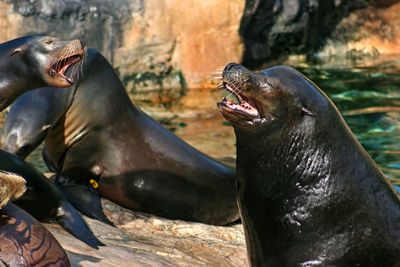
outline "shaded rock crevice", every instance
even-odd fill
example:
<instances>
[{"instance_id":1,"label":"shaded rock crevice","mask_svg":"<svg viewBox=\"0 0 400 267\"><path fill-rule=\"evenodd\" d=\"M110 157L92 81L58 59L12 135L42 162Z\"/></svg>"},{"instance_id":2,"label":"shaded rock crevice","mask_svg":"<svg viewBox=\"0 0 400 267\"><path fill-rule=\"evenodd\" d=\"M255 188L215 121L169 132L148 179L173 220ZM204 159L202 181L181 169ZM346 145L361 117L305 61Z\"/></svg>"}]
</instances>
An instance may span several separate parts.
<instances>
[{"instance_id":1,"label":"shaded rock crevice","mask_svg":"<svg viewBox=\"0 0 400 267\"><path fill-rule=\"evenodd\" d=\"M279 0L269 1L247 0L239 31L245 45L243 56L242 63L249 68L257 68L271 60L282 59L291 54L311 54L321 49L343 18L347 17L350 13L356 10L365 8L371 5L387 7L399 2L398 0L383 1L357 0Z\"/></svg>"}]
</instances>

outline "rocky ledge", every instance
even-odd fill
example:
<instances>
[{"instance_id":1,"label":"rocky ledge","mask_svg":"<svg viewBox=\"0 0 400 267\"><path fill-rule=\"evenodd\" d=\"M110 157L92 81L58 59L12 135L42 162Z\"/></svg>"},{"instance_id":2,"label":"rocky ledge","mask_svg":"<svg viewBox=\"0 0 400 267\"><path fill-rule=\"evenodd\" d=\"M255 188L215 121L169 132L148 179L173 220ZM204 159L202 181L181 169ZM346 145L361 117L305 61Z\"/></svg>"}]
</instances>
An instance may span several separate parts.
<instances>
[{"instance_id":1,"label":"rocky ledge","mask_svg":"<svg viewBox=\"0 0 400 267\"><path fill-rule=\"evenodd\" d=\"M94 249L73 237L57 224L44 224L53 234L65 249L70 259L72 266L94 266L98 267L105 266L221 266L248 266L242 225L240 223L229 226L212 226L204 224L165 219L124 209L109 201L103 199L103 207L107 216L117 226L115 227L85 217L94 233L106 246Z\"/></svg>"}]
</instances>

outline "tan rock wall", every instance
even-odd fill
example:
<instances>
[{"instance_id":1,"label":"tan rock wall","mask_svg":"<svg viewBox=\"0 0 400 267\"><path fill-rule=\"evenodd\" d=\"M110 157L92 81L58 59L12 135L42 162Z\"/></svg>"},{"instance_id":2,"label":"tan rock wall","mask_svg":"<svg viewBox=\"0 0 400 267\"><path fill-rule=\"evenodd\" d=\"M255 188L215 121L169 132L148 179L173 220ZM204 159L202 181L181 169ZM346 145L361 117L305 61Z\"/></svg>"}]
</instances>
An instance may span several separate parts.
<instances>
[{"instance_id":1,"label":"tan rock wall","mask_svg":"<svg viewBox=\"0 0 400 267\"><path fill-rule=\"evenodd\" d=\"M129 9L132 17L121 19L119 14L111 14L109 9L100 7L102 1L95 1L89 2L82 0L82 7L76 4L72 7L67 7L73 3L66 2L53 5L45 1L27 1L19 3L14 1L0 0L0 41L4 41L31 33L41 33L45 32L65 38L88 38L88 45L101 51L113 64L118 70L123 80L132 88L143 87L147 89L175 87L185 83L190 87L208 86L211 72L231 61L241 62L243 47L238 31L241 17L246 0L217 1L213 0L193 0L189 1L167 0L120 0L117 5L125 5L125 10ZM102 26L98 28L98 38L87 31L94 31L93 26L86 25L92 23L98 23ZM122 38L114 38L119 34L119 24L122 24ZM85 21L77 21L82 17Z\"/></svg>"},{"instance_id":2,"label":"tan rock wall","mask_svg":"<svg viewBox=\"0 0 400 267\"><path fill-rule=\"evenodd\" d=\"M244 0L225 1L203 0L184 1L172 0L147 0L143 12L139 14L134 14L131 23L125 27L124 34L123 46L117 50L115 65L120 68L122 76L145 65L153 69L157 69L159 73L166 72L170 67L181 70L188 87L208 86L211 72L232 61L240 62L243 51L243 46L238 33L241 15L244 7Z\"/></svg>"},{"instance_id":3,"label":"tan rock wall","mask_svg":"<svg viewBox=\"0 0 400 267\"><path fill-rule=\"evenodd\" d=\"M325 55L365 55L376 56L384 54L396 54L400 53L400 3L390 5L384 5L380 6L372 5L367 8L355 11L346 18L341 21L336 28L332 36L321 51Z\"/></svg>"},{"instance_id":4,"label":"tan rock wall","mask_svg":"<svg viewBox=\"0 0 400 267\"><path fill-rule=\"evenodd\" d=\"M22 23L22 16L19 15L13 12L12 5L4 1L0 1L0 42L4 42L18 37L24 34L24 31L21 30L20 27Z\"/></svg>"}]
</instances>

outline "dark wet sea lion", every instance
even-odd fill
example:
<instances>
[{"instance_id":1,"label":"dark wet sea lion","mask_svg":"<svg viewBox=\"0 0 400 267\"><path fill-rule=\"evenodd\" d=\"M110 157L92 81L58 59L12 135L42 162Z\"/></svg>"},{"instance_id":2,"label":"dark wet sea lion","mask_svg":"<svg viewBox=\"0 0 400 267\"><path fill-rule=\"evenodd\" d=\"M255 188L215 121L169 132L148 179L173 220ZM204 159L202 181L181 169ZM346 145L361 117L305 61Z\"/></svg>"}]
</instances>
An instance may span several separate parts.
<instances>
[{"instance_id":1,"label":"dark wet sea lion","mask_svg":"<svg viewBox=\"0 0 400 267\"><path fill-rule=\"evenodd\" d=\"M62 87L67 87L74 83L70 75L65 74L68 69L78 70L78 66L85 54L86 49L84 45L80 40L64 41L53 37L38 35L32 35L19 38L0 44L0 56L2 60L0 62L0 110L2 110L12 103L16 98L25 92L33 89L47 86ZM70 71L72 75L75 71Z\"/></svg>"},{"instance_id":2,"label":"dark wet sea lion","mask_svg":"<svg viewBox=\"0 0 400 267\"><path fill-rule=\"evenodd\" d=\"M80 40L68 41L62 41L56 38L36 35L24 37L0 44L0 54L3 58L0 62L0 109L4 109L7 105L24 92L44 85L63 87L70 86L73 82L72 76L76 71L84 56L86 49ZM28 189L26 194L16 202L39 219L56 220L68 231L92 247L96 247L102 244L92 233L77 211L68 203L63 195L41 174L31 166L8 152L0 150L0 170L12 172L22 176L27 182Z\"/></svg>"},{"instance_id":3,"label":"dark wet sea lion","mask_svg":"<svg viewBox=\"0 0 400 267\"><path fill-rule=\"evenodd\" d=\"M33 167L17 157L3 150L0 150L0 170L17 174L23 177L27 182L27 192L18 199L13 202L21 207L37 219L43 221L56 221L65 229L70 233L90 246L96 248L99 246L103 245L93 234L81 216L69 202L65 198L61 192L56 188L54 184L50 183L48 179Z\"/></svg>"},{"instance_id":4,"label":"dark wet sea lion","mask_svg":"<svg viewBox=\"0 0 400 267\"><path fill-rule=\"evenodd\" d=\"M31 216L20 208L10 202L7 206L0 210L0 266L71 266L66 254L62 247L49 231Z\"/></svg>"},{"instance_id":5,"label":"dark wet sea lion","mask_svg":"<svg viewBox=\"0 0 400 267\"><path fill-rule=\"evenodd\" d=\"M308 79L292 68L283 66L274 67L256 74L237 64L228 64L225 68L222 77L224 87L238 97L239 103L229 102L225 99L218 104L221 113L233 125L237 139L237 158L238 202L245 233L249 258L252 266L400 266L400 205L398 197L377 166L356 139L334 105L322 91Z\"/></svg>"},{"instance_id":6,"label":"dark wet sea lion","mask_svg":"<svg viewBox=\"0 0 400 267\"><path fill-rule=\"evenodd\" d=\"M67 106L70 101L72 87L62 88L45 87L27 92L16 101L11 107L6 120L3 125L1 133L0 142L3 149L24 159L37 147L41 144L46 137L49 130L62 115L68 107Z\"/></svg>"},{"instance_id":7,"label":"dark wet sea lion","mask_svg":"<svg viewBox=\"0 0 400 267\"><path fill-rule=\"evenodd\" d=\"M53 101L37 106L31 102L38 95L44 96L44 92L36 91L24 96L16 102L7 119L6 125L12 120L9 127L3 129L3 143L21 141L19 145L14 146L16 152L24 144L32 148L32 143L37 144L38 134L48 122L47 111L54 109L53 103L64 103L67 98L70 102L60 116L52 112L51 118L58 118L49 129L45 141L46 156L57 171L57 183L61 186L69 201L86 214L95 217L103 217L98 194L130 209L142 211L173 219L180 219L220 225L229 223L238 219L238 212L235 196L235 179L234 170L219 163L208 157L187 144L160 125L133 105L120 80L108 62L95 50L88 49L88 55L83 68L83 77L75 82L69 96L58 94L62 99L54 100L54 93L47 98ZM17 117L22 118L28 116L28 120L21 119L17 122ZM97 209L92 208L97 200Z\"/></svg>"},{"instance_id":8,"label":"dark wet sea lion","mask_svg":"<svg viewBox=\"0 0 400 267\"><path fill-rule=\"evenodd\" d=\"M48 230L32 217L20 208L10 203L6 204L9 200L13 200L21 196L26 190L26 183L25 179L12 173L1 171L0 174L0 266L32 266L36 265L45 266L70 266L68 258L65 252L57 241Z\"/></svg>"}]
</instances>

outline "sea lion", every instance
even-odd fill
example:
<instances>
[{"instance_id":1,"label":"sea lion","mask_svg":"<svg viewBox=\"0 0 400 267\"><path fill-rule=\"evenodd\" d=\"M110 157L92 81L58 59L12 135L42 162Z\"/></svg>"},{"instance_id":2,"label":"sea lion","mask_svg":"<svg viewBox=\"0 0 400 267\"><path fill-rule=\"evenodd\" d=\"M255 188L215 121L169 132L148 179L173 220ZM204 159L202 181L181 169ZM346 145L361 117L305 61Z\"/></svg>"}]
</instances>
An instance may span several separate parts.
<instances>
[{"instance_id":1,"label":"sea lion","mask_svg":"<svg viewBox=\"0 0 400 267\"><path fill-rule=\"evenodd\" d=\"M23 160L37 147L41 144L46 137L49 130L65 111L70 100L72 87L62 88L45 87L36 90L28 91L17 100L11 107L6 120L3 125L1 133L0 143L3 149L17 156ZM51 171L55 171L50 165Z\"/></svg>"},{"instance_id":2,"label":"sea lion","mask_svg":"<svg viewBox=\"0 0 400 267\"><path fill-rule=\"evenodd\" d=\"M0 63L0 111L8 106L19 96L25 92L33 89L47 86L60 87L67 87L73 84L73 76L76 71L79 70L79 66L85 54L86 47L80 40L64 41L54 37L39 35L32 35L19 38L0 44L0 56L2 59ZM71 73L67 76L67 70Z\"/></svg>"},{"instance_id":3,"label":"sea lion","mask_svg":"<svg viewBox=\"0 0 400 267\"><path fill-rule=\"evenodd\" d=\"M48 265L55 266L70 266L68 258L65 252L57 241L48 230L27 213L15 205L8 202L21 196L26 190L26 181L21 177L12 173L0 171L0 261L2 266L32 266L38 264L42 266Z\"/></svg>"},{"instance_id":4,"label":"sea lion","mask_svg":"<svg viewBox=\"0 0 400 267\"><path fill-rule=\"evenodd\" d=\"M164 217L221 225L236 221L239 215L235 198L235 178L234 169L221 164L193 148L164 128L140 110L133 104L116 73L104 57L94 49L88 49L81 77L77 79L68 96L46 89L39 89L21 97L12 107L2 132L2 144L13 148L13 152L25 155L17 152L23 146L35 147L39 136L45 131L45 154L48 158L47 162L57 170L56 181L73 205L89 216L104 220L98 195L109 199L127 208L150 213ZM54 103L64 103L68 99L68 103L60 115L52 112L50 120L48 110L54 111ZM37 106L33 102L37 95L48 102ZM46 127L53 118L57 118L50 127Z\"/></svg>"},{"instance_id":5,"label":"sea lion","mask_svg":"<svg viewBox=\"0 0 400 267\"><path fill-rule=\"evenodd\" d=\"M233 125L237 140L237 198L246 238L249 260L252 266L400 266L400 204L397 195L380 170L357 140L332 102L315 84L291 67L279 66L255 73L238 64L231 63L226 66L222 75L222 83L225 89L237 96L239 103L230 102L225 99L217 104L223 116Z\"/></svg>"},{"instance_id":6,"label":"sea lion","mask_svg":"<svg viewBox=\"0 0 400 267\"><path fill-rule=\"evenodd\" d=\"M32 166L14 155L0 149L0 170L13 173L23 177L27 181L27 192L13 202L28 212L37 219L43 221L56 221L65 229L70 233L90 246L94 248L105 245L95 237L86 223L80 215L70 203L66 199L53 183L49 182L47 178Z\"/></svg>"},{"instance_id":7,"label":"sea lion","mask_svg":"<svg viewBox=\"0 0 400 267\"><path fill-rule=\"evenodd\" d=\"M26 91L44 86L52 86L65 87L73 84L73 78L85 56L86 48L80 40L62 41L53 37L38 35L23 37L0 44L0 54L2 58L0 65L0 109L7 107L13 100ZM27 163L7 152L0 150L0 170L12 172L21 176L27 180L28 192L16 202L39 219L55 220L69 232L89 245L96 248L102 244L92 233L78 212L69 204L65 198L49 180Z\"/></svg>"},{"instance_id":8,"label":"sea lion","mask_svg":"<svg viewBox=\"0 0 400 267\"><path fill-rule=\"evenodd\" d=\"M62 247L49 231L31 216L20 208L10 203L0 210L0 266L71 266L66 254Z\"/></svg>"}]
</instances>

